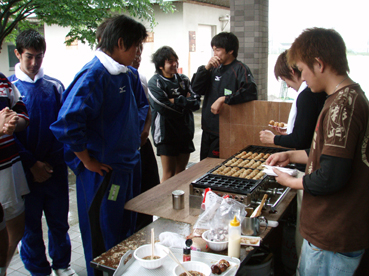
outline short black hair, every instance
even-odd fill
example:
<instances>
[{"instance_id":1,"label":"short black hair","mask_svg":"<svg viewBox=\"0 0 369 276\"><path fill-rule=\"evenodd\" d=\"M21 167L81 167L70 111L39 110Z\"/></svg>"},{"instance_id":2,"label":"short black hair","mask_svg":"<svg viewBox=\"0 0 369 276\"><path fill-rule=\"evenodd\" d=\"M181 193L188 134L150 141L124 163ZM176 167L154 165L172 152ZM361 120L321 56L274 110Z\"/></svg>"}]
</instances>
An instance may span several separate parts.
<instances>
[{"instance_id":1,"label":"short black hair","mask_svg":"<svg viewBox=\"0 0 369 276\"><path fill-rule=\"evenodd\" d=\"M146 28L142 24L127 16L123 15L118 15L110 19L103 32L101 37L101 41L98 43L97 47L104 51L111 53L113 53L115 47L119 47L118 42L121 37L123 41L123 45L127 50L131 48L133 44L138 44L142 42L146 39L147 35Z\"/></svg>"},{"instance_id":2,"label":"short black hair","mask_svg":"<svg viewBox=\"0 0 369 276\"><path fill-rule=\"evenodd\" d=\"M170 59L173 56L177 61L178 59L178 57L176 53L171 47L167 46L164 46L160 48L152 55L152 62L154 63L156 71L156 73L161 74L162 74L160 67L164 67L165 63L165 61Z\"/></svg>"},{"instance_id":3,"label":"short black hair","mask_svg":"<svg viewBox=\"0 0 369 276\"><path fill-rule=\"evenodd\" d=\"M46 50L46 43L44 38L40 33L33 29L29 29L24 31L23 31L17 36L16 41L16 48L20 55L21 54L23 53L24 49L28 49L32 48L37 51L42 51L44 54Z\"/></svg>"},{"instance_id":4,"label":"short black hair","mask_svg":"<svg viewBox=\"0 0 369 276\"><path fill-rule=\"evenodd\" d=\"M229 32L221 32L212 38L211 43L211 47L223 48L225 49L227 53L233 50L233 54L232 55L237 59L239 47L239 41L238 39L233 33Z\"/></svg>"}]
</instances>

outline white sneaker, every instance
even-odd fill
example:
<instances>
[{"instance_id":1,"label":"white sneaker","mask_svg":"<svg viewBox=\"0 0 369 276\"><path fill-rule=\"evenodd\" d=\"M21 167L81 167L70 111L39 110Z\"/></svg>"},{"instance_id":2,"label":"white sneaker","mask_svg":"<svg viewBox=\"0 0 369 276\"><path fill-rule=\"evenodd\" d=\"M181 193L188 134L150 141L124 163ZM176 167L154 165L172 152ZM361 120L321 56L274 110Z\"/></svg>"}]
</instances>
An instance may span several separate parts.
<instances>
[{"instance_id":1,"label":"white sneaker","mask_svg":"<svg viewBox=\"0 0 369 276\"><path fill-rule=\"evenodd\" d=\"M78 276L78 274L69 266L68 268L60 269L53 270L53 275L56 276Z\"/></svg>"}]
</instances>

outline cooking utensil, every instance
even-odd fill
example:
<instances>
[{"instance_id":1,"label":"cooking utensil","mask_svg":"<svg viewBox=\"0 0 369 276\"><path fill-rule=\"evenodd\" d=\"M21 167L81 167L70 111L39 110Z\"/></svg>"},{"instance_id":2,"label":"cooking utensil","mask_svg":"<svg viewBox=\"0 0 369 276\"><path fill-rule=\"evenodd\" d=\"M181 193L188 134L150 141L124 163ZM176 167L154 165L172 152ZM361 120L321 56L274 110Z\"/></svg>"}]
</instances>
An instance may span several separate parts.
<instances>
[{"instance_id":1,"label":"cooking utensil","mask_svg":"<svg viewBox=\"0 0 369 276\"><path fill-rule=\"evenodd\" d=\"M258 216L260 217L245 217L241 225L241 230L242 234L247 235L257 236L264 232L267 229L268 225L268 220L262 216ZM260 225L263 221L265 226L265 227L263 231L261 233L260 229Z\"/></svg>"},{"instance_id":2,"label":"cooking utensil","mask_svg":"<svg viewBox=\"0 0 369 276\"><path fill-rule=\"evenodd\" d=\"M154 228L152 228L151 231L151 260L155 259L154 258Z\"/></svg>"},{"instance_id":3,"label":"cooking utensil","mask_svg":"<svg viewBox=\"0 0 369 276\"><path fill-rule=\"evenodd\" d=\"M251 216L251 218L260 216L262 209L268 196L269 195L265 194L264 195L260 204L254 211Z\"/></svg>"}]
</instances>

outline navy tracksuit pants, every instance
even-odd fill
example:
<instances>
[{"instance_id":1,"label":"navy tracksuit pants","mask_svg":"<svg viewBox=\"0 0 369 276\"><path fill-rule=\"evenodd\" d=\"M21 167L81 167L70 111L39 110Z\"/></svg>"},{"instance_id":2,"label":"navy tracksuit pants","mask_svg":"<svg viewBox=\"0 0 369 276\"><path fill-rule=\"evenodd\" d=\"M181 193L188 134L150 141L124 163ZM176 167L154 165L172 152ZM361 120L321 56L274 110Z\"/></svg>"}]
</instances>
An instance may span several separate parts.
<instances>
[{"instance_id":1,"label":"navy tracksuit pants","mask_svg":"<svg viewBox=\"0 0 369 276\"><path fill-rule=\"evenodd\" d=\"M30 271L31 275L51 275L51 268L56 269L65 268L69 267L71 255L71 245L68 233L69 226L68 223L69 199L68 174L66 165L62 164L53 168L54 172L52 177L43 183L36 183L28 179L29 187L31 192L25 197L25 232L22 239L20 255L26 269ZM44 211L48 227L49 253L52 260L51 267L46 257L42 228L42 215Z\"/></svg>"}]
</instances>

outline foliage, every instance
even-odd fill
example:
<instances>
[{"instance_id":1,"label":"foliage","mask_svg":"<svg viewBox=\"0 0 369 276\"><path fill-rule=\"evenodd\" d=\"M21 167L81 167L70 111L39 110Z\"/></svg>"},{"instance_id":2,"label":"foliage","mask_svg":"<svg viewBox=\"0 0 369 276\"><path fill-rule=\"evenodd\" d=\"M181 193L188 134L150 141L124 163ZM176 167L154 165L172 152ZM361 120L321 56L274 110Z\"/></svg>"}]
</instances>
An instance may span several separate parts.
<instances>
[{"instance_id":1,"label":"foliage","mask_svg":"<svg viewBox=\"0 0 369 276\"><path fill-rule=\"evenodd\" d=\"M152 29L156 24L153 11L153 5L157 3L164 12L174 12L174 7L171 2L164 0L0 0L0 47L4 41L10 41L14 42L16 36L19 32L32 26L38 28L34 24L42 25L45 23L49 25L54 24L64 27L70 27L70 31L67 35L68 39L67 44L77 39L92 46L96 43L95 38L95 32L97 27L104 19L109 17L113 14L124 13L143 21L149 21Z\"/></svg>"}]
</instances>

